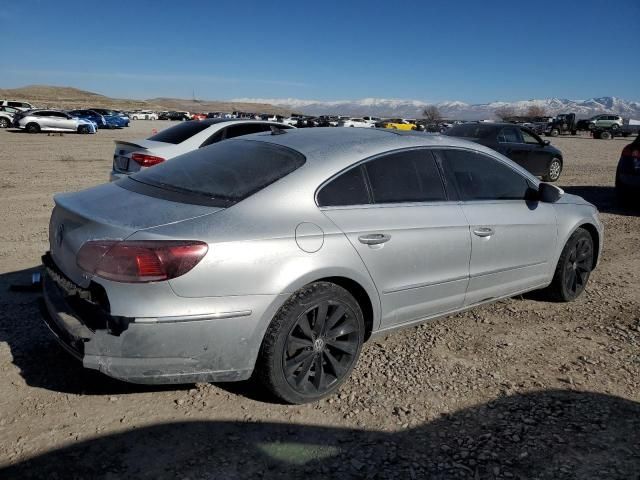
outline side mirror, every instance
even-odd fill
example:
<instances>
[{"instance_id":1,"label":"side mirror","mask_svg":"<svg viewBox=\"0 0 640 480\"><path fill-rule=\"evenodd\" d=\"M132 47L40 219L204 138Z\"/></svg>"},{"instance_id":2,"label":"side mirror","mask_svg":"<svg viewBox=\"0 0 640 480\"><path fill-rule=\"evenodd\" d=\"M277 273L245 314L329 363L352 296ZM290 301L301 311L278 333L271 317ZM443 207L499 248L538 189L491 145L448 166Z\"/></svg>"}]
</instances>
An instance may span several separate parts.
<instances>
[{"instance_id":1,"label":"side mirror","mask_svg":"<svg viewBox=\"0 0 640 480\"><path fill-rule=\"evenodd\" d=\"M553 185L549 183L541 182L539 186L538 192L539 200L546 203L555 203L563 196L565 192L560 188Z\"/></svg>"},{"instance_id":2,"label":"side mirror","mask_svg":"<svg viewBox=\"0 0 640 480\"><path fill-rule=\"evenodd\" d=\"M550 141L548 140L544 140L543 143L544 146L546 146L550 145Z\"/></svg>"}]
</instances>

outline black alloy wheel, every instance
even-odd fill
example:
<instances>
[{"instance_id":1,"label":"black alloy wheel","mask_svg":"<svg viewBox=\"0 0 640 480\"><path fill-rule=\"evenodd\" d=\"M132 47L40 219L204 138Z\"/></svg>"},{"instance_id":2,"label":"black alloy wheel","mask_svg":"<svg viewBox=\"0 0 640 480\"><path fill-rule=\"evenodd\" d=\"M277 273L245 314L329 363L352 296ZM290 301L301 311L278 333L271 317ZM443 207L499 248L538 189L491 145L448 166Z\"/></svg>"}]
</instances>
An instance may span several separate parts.
<instances>
[{"instance_id":1,"label":"black alloy wheel","mask_svg":"<svg viewBox=\"0 0 640 480\"><path fill-rule=\"evenodd\" d=\"M578 240L570 251L567 257L564 275L565 287L571 296L575 298L583 291L586 286L592 268L593 254L593 247L591 239L584 236Z\"/></svg>"},{"instance_id":2,"label":"black alloy wheel","mask_svg":"<svg viewBox=\"0 0 640 480\"><path fill-rule=\"evenodd\" d=\"M558 262L551 285L546 290L549 298L556 301L567 302L575 300L584 290L586 286L593 268L595 259L594 240L589 232L583 228L578 228L571 236L565 245Z\"/></svg>"},{"instance_id":3,"label":"black alloy wheel","mask_svg":"<svg viewBox=\"0 0 640 480\"><path fill-rule=\"evenodd\" d=\"M305 286L293 294L282 306L273 318L265 334L255 367L255 377L275 396L287 403L298 404L316 401L335 392L348 377L356 364L365 338L365 322L360 304L346 289L327 281L318 281Z\"/></svg>"},{"instance_id":4,"label":"black alloy wheel","mask_svg":"<svg viewBox=\"0 0 640 480\"><path fill-rule=\"evenodd\" d=\"M359 350L359 329L357 320L347 305L335 300L323 300L300 315L289 333L283 355L283 373L290 386L302 395L321 395L327 391L349 371Z\"/></svg>"}]
</instances>

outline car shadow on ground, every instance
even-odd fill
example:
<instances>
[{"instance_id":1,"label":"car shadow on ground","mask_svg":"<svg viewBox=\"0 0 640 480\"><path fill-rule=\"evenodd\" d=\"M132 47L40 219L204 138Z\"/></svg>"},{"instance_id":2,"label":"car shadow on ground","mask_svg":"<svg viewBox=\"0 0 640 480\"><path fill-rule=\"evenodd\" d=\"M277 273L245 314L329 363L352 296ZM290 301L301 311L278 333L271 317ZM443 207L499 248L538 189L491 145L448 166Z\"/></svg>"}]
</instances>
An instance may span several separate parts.
<instances>
[{"instance_id":1,"label":"car shadow on ground","mask_svg":"<svg viewBox=\"0 0 640 480\"><path fill-rule=\"evenodd\" d=\"M79 361L72 357L59 346L53 335L44 324L41 313L42 297L40 289L29 289L32 273L40 271L40 267L32 268L0 275L0 342L6 342L10 349L13 362L20 370L20 374L28 385L59 392L92 395L127 394L148 391L179 390L190 388L190 385L170 385L154 386L130 384L113 379L96 371L84 369Z\"/></svg>"},{"instance_id":2,"label":"car shadow on ground","mask_svg":"<svg viewBox=\"0 0 640 480\"><path fill-rule=\"evenodd\" d=\"M567 187L560 187L567 193L577 195L583 198L596 206L600 212L628 216L640 216L640 200L634 205L630 202L621 202L616 195L616 190L614 186L569 186Z\"/></svg>"},{"instance_id":3,"label":"car shadow on ground","mask_svg":"<svg viewBox=\"0 0 640 480\"><path fill-rule=\"evenodd\" d=\"M640 470L640 404L618 397L588 392L553 390L502 397L487 403L446 415L421 425L396 432L386 432L280 423L202 421L167 423L143 427L74 443L0 469L0 477L7 479L43 478L134 478L247 479L260 478L295 479L390 479L507 479L638 479Z\"/></svg>"}]
</instances>

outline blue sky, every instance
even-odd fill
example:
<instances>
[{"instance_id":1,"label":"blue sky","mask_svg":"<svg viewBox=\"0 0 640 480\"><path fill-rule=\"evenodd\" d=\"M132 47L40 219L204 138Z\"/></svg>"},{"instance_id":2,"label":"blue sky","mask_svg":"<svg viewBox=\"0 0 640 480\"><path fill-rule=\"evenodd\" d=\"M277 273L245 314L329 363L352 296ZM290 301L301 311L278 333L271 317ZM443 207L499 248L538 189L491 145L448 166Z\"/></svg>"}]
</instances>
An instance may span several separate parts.
<instances>
[{"instance_id":1,"label":"blue sky","mask_svg":"<svg viewBox=\"0 0 640 480\"><path fill-rule=\"evenodd\" d=\"M112 96L135 98L166 96L190 98L193 90L200 99L227 99L240 97L293 98L331 100L369 97L415 99L427 101L460 100L474 103L552 97L580 99L609 95L640 101L640 0L522 1L461 0L313 1L268 1L122 0L96 1L0 0L1 41L0 87L46 84L73 86Z\"/></svg>"}]
</instances>

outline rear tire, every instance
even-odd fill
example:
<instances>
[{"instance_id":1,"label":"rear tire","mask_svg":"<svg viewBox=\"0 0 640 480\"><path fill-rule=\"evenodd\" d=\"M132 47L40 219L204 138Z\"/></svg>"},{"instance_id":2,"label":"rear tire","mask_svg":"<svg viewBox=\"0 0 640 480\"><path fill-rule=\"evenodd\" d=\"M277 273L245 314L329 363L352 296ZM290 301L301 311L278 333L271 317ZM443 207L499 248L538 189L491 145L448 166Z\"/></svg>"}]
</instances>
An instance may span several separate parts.
<instances>
[{"instance_id":1,"label":"rear tire","mask_svg":"<svg viewBox=\"0 0 640 480\"><path fill-rule=\"evenodd\" d=\"M593 266L594 258L594 245L593 240L589 232L582 228L578 228L571 236L564 247L557 264L553 279L550 285L545 291L546 296L551 300L561 302L569 302L575 300L584 290L588 281Z\"/></svg>"},{"instance_id":2,"label":"rear tire","mask_svg":"<svg viewBox=\"0 0 640 480\"><path fill-rule=\"evenodd\" d=\"M548 169L547 174L542 177L543 181L548 182L554 182L558 180L561 174L562 170L562 163L559 159L554 157L550 163Z\"/></svg>"},{"instance_id":3,"label":"rear tire","mask_svg":"<svg viewBox=\"0 0 640 480\"><path fill-rule=\"evenodd\" d=\"M41 130L40 126L36 123L28 123L25 128L26 132L31 133L39 133Z\"/></svg>"},{"instance_id":4,"label":"rear tire","mask_svg":"<svg viewBox=\"0 0 640 480\"><path fill-rule=\"evenodd\" d=\"M358 359L364 340L364 318L359 304L348 291L332 283L326 282L316 282L302 288L292 295L274 317L263 339L256 366L256 378L274 395L287 403L298 404L316 401L335 392L350 375Z\"/></svg>"}]
</instances>

